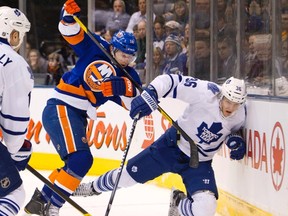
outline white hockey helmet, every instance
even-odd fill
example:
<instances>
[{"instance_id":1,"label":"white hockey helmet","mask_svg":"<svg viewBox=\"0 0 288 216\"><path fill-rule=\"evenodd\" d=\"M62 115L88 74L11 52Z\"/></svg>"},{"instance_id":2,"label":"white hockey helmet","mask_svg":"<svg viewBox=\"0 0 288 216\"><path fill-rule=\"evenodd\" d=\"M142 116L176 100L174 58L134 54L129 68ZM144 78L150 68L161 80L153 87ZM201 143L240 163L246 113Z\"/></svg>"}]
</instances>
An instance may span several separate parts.
<instances>
[{"instance_id":1,"label":"white hockey helmet","mask_svg":"<svg viewBox=\"0 0 288 216\"><path fill-rule=\"evenodd\" d=\"M241 104L245 102L247 94L244 80L239 79L232 77L231 77L225 81L222 86L222 95L226 97L229 100L233 102Z\"/></svg>"},{"instance_id":2,"label":"white hockey helmet","mask_svg":"<svg viewBox=\"0 0 288 216\"><path fill-rule=\"evenodd\" d=\"M13 47L14 49L20 47L23 41L23 37L24 37L26 32L29 32L31 25L29 21L26 17L19 9L7 7L8 6L4 6L0 7L0 37L3 38L7 39L10 45L10 34L11 34L13 30L15 30L19 32L19 37L20 41L18 45L15 47Z\"/></svg>"}]
</instances>

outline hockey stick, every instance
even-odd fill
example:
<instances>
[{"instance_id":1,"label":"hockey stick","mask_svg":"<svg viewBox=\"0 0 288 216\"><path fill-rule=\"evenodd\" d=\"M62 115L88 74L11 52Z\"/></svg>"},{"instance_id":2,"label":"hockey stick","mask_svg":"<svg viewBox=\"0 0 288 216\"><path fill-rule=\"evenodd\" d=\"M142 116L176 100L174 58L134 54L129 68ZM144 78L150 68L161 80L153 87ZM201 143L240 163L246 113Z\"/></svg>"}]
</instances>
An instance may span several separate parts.
<instances>
[{"instance_id":1,"label":"hockey stick","mask_svg":"<svg viewBox=\"0 0 288 216\"><path fill-rule=\"evenodd\" d=\"M89 37L101 50L111 61L111 62L124 72L125 74L137 89L141 92L143 91L143 90L142 86L133 79L133 78L126 69L121 66L115 59L97 40L93 35L93 33L87 28L86 27L77 16L73 15L74 20L79 24L81 28ZM189 136L172 118L157 104L157 108L160 113L174 126L189 143L190 145L190 160L189 165L194 168L197 168L199 164L198 148L194 142Z\"/></svg>"},{"instance_id":2,"label":"hockey stick","mask_svg":"<svg viewBox=\"0 0 288 216\"><path fill-rule=\"evenodd\" d=\"M69 203L75 208L79 211L85 216L93 216L86 211L74 201L57 188L48 180L43 176L36 170L28 164L26 168L27 169L34 175L43 182L51 189L55 192L63 199Z\"/></svg>"},{"instance_id":3,"label":"hockey stick","mask_svg":"<svg viewBox=\"0 0 288 216\"><path fill-rule=\"evenodd\" d=\"M133 121L132 128L131 128L129 137L128 142L125 149L122 160L120 166L119 170L118 168L118 173L116 178L114 187L112 192L110 198L106 211L105 216L108 216L112 206L113 201L115 196L116 190L117 190L120 179L123 169L126 159L130 146L132 141L133 135L135 130L139 115L135 117Z\"/></svg>"}]
</instances>

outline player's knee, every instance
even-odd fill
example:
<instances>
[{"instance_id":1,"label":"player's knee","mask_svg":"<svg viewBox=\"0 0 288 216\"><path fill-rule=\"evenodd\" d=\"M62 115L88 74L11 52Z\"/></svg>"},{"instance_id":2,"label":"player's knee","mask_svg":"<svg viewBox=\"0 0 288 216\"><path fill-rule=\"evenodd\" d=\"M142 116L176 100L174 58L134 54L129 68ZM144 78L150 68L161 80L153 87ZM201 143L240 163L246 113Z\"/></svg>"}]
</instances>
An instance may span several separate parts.
<instances>
[{"instance_id":1,"label":"player's knee","mask_svg":"<svg viewBox=\"0 0 288 216\"><path fill-rule=\"evenodd\" d=\"M137 183L130 175L127 171L126 167L126 165L123 169L121 177L119 183L119 187L129 187ZM118 173L116 170L114 173L115 176L113 176L113 179L116 179Z\"/></svg>"},{"instance_id":2,"label":"player's knee","mask_svg":"<svg viewBox=\"0 0 288 216\"><path fill-rule=\"evenodd\" d=\"M216 211L216 207L217 205L215 196L212 192L207 190L207 191L196 192L193 196L192 194L193 203L192 201L192 211L194 216L214 216Z\"/></svg>"},{"instance_id":3,"label":"player's knee","mask_svg":"<svg viewBox=\"0 0 288 216\"><path fill-rule=\"evenodd\" d=\"M72 153L74 154L69 155L67 162L66 161L69 170L70 170L76 175L81 176L79 177L84 177L87 173L91 167L93 163L93 158L92 154L88 151L80 151L76 152Z\"/></svg>"}]
</instances>

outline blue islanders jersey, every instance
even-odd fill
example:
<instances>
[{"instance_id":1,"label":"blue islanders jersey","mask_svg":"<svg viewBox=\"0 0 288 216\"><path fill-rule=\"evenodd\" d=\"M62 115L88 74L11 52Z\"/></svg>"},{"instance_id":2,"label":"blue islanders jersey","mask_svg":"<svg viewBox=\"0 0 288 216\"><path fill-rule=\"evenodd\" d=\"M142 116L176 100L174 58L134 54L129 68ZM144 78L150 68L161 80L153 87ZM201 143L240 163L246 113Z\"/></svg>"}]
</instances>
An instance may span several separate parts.
<instances>
[{"instance_id":1,"label":"blue islanders jersey","mask_svg":"<svg viewBox=\"0 0 288 216\"><path fill-rule=\"evenodd\" d=\"M178 99L188 103L183 114L176 120L179 125L197 145L199 154L199 161L206 161L211 160L217 151L218 151L226 137L228 135L232 132L236 132L244 126L246 119L246 105L240 105L238 109L229 117L223 117L220 108L220 97L221 87L214 83L187 76L183 76L171 74L172 75L163 75L159 76L152 81L151 84L157 90L158 98L165 97L170 97ZM179 142L179 148L188 156L190 156L190 147L188 142L181 136Z\"/></svg>"},{"instance_id":2,"label":"blue islanders jersey","mask_svg":"<svg viewBox=\"0 0 288 216\"><path fill-rule=\"evenodd\" d=\"M64 74L60 82L55 89L53 97L59 99L76 108L87 111L92 109L96 110L99 106L110 100L130 110L130 104L133 98L121 96L104 97L100 88L100 83L102 79L112 76L117 76L122 77L126 75L121 69L114 65L111 61L103 52L80 27L77 23L71 24L60 22L58 26L59 30L64 38L71 46L79 58L74 68L70 71ZM127 66L125 69L137 83L141 84L141 82L137 72L131 67ZM98 35L94 34L94 36L104 48L110 53L110 48L111 44Z\"/></svg>"}]
</instances>

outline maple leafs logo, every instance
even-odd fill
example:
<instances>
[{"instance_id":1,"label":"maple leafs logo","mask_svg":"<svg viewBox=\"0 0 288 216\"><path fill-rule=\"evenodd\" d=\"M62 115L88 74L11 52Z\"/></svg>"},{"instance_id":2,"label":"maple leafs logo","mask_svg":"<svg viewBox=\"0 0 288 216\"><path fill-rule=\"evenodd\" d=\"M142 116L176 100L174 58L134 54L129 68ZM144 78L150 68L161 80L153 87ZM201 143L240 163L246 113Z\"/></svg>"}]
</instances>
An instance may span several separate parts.
<instances>
[{"instance_id":1,"label":"maple leafs logo","mask_svg":"<svg viewBox=\"0 0 288 216\"><path fill-rule=\"evenodd\" d=\"M197 135L200 140L199 144L200 143L204 143L209 144L212 142L216 142L223 134L218 132L222 130L222 128L223 128L221 123L213 123L209 129L208 126L205 122L201 122L203 123L197 128L198 132L198 134Z\"/></svg>"},{"instance_id":2,"label":"maple leafs logo","mask_svg":"<svg viewBox=\"0 0 288 216\"><path fill-rule=\"evenodd\" d=\"M215 95L219 93L220 91L220 90L216 84L211 82L210 81L207 85L208 90L213 91L211 92Z\"/></svg>"}]
</instances>

